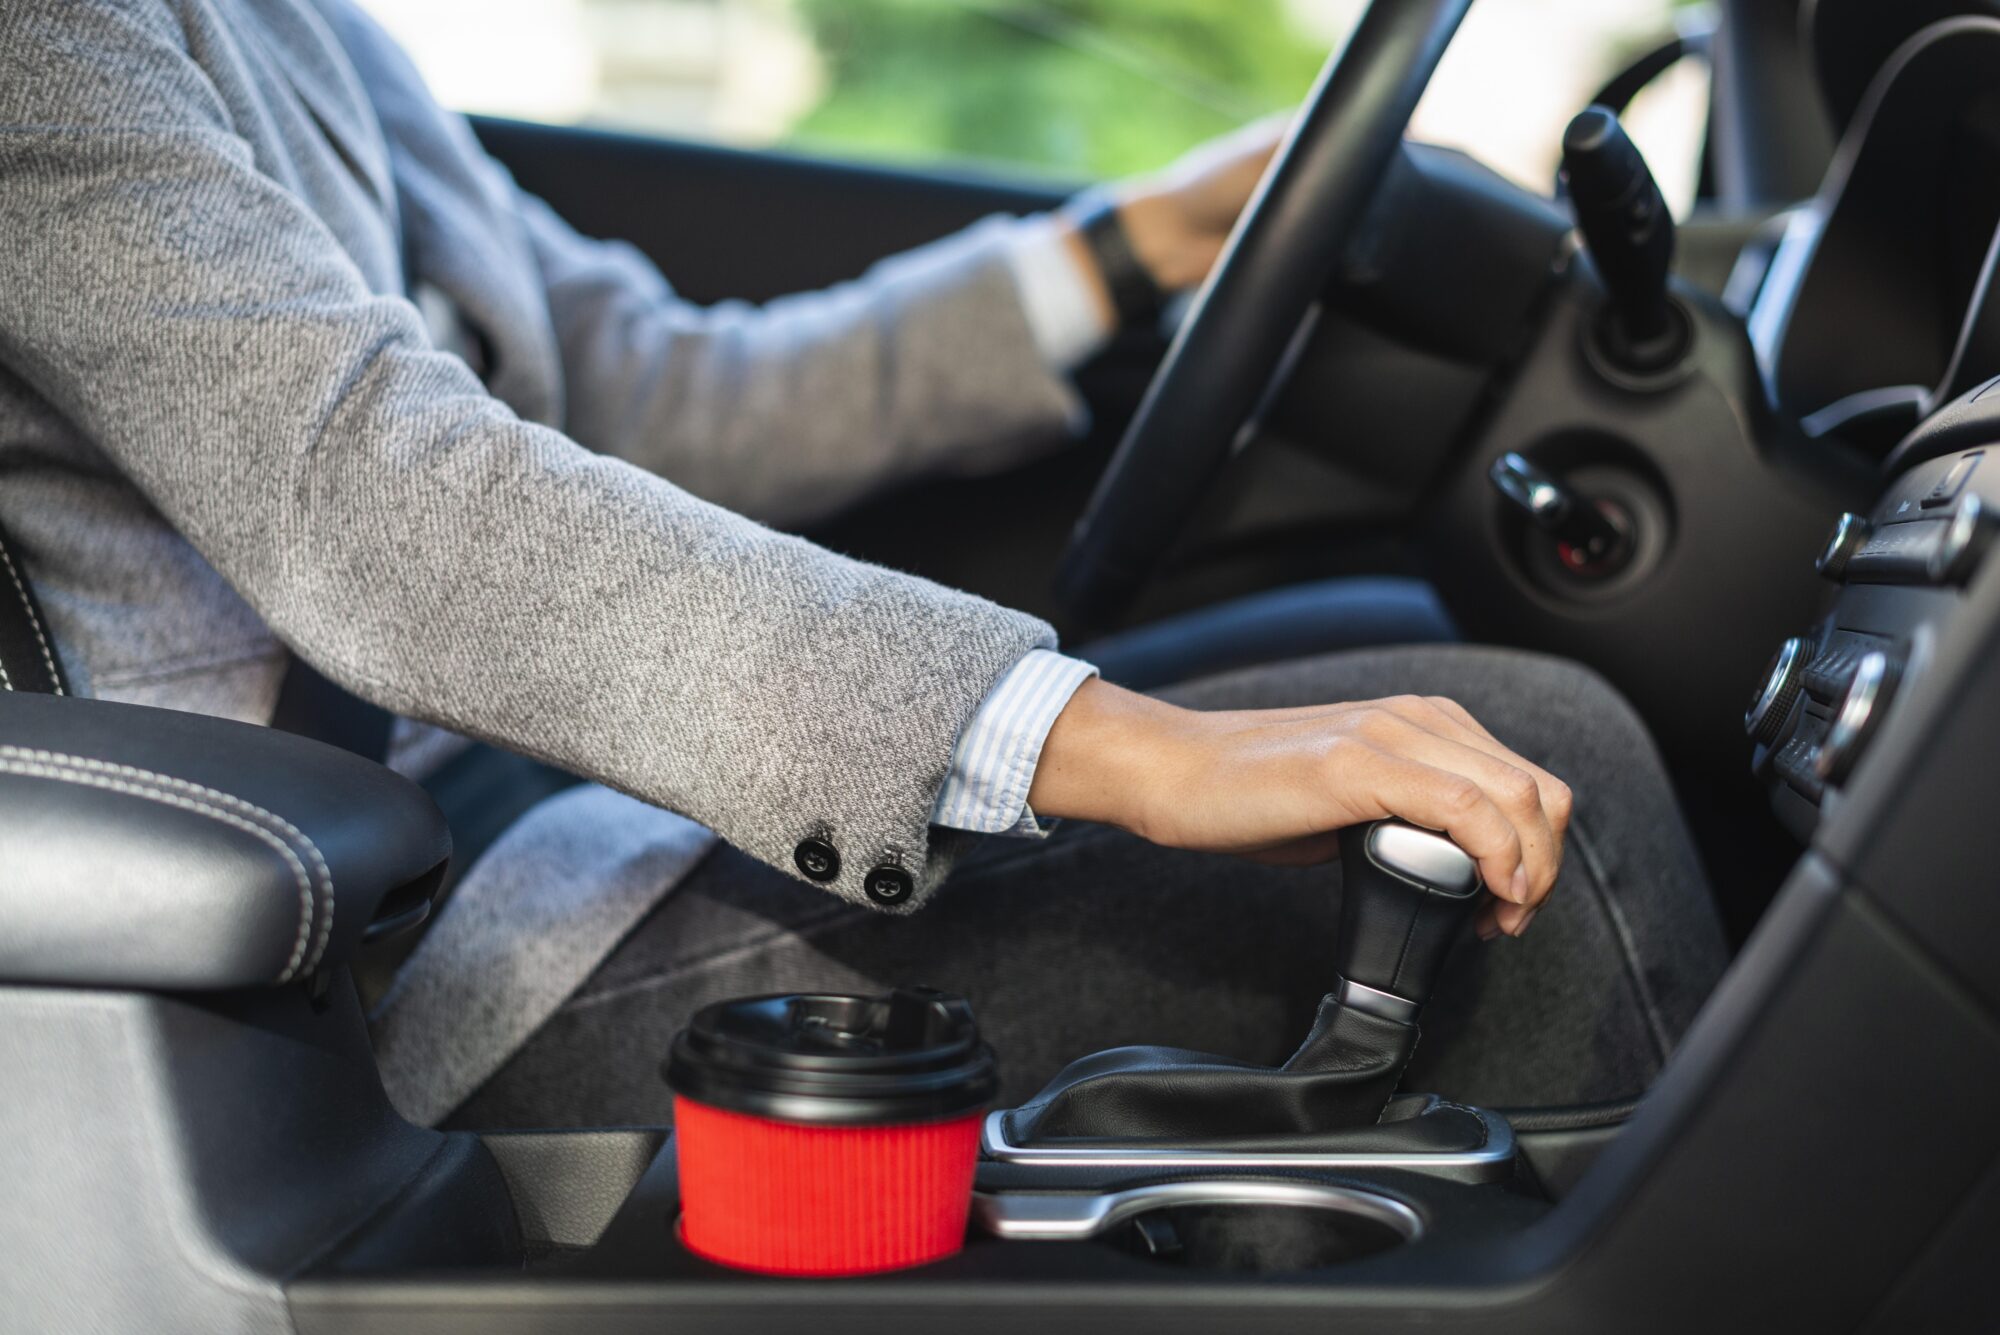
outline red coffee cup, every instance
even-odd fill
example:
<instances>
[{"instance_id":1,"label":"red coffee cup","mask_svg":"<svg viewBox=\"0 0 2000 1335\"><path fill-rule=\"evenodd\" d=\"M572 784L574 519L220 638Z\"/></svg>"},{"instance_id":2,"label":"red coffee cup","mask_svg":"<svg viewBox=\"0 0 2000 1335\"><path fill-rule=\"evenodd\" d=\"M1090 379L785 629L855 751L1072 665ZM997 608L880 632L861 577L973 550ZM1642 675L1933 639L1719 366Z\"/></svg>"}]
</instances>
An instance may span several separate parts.
<instances>
[{"instance_id":1,"label":"red coffee cup","mask_svg":"<svg viewBox=\"0 0 2000 1335\"><path fill-rule=\"evenodd\" d=\"M706 1007L676 1037L664 1070L674 1094L683 1245L707 1259L746 1270L793 1276L857 1275L909 1267L951 1255L963 1245L983 1115L997 1088L995 1064L963 999L923 988L903 988L879 997L815 994L747 998Z\"/></svg>"}]
</instances>

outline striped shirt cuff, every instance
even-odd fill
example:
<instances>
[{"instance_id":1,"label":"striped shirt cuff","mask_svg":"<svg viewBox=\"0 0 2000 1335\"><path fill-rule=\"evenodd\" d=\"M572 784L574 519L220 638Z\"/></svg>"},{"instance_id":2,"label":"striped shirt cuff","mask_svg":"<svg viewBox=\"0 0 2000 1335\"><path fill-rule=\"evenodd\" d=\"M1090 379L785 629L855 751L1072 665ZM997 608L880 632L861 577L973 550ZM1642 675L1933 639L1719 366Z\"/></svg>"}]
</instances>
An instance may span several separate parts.
<instances>
[{"instance_id":1,"label":"striped shirt cuff","mask_svg":"<svg viewBox=\"0 0 2000 1335\"><path fill-rule=\"evenodd\" d=\"M1098 672L1094 666L1049 650L1031 650L997 682L959 738L948 775L932 812L933 825L981 833L1039 837L1048 832L1028 807L1028 795L1046 736L1078 687Z\"/></svg>"},{"instance_id":2,"label":"striped shirt cuff","mask_svg":"<svg viewBox=\"0 0 2000 1335\"><path fill-rule=\"evenodd\" d=\"M1059 374L1073 370L1107 343L1112 333L1089 287L1090 281L1070 253L1055 219L1043 213L1020 220L1006 254L1032 337L1045 364Z\"/></svg>"}]
</instances>

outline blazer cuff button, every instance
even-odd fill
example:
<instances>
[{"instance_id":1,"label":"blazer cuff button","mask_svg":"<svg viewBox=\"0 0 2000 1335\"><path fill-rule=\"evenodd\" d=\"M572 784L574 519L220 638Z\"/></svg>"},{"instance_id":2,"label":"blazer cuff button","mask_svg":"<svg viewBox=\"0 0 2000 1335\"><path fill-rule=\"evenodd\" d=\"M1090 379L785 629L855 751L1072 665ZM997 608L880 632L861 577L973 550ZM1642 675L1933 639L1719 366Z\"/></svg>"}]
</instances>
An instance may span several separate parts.
<instances>
[{"instance_id":1,"label":"blazer cuff button","mask_svg":"<svg viewBox=\"0 0 2000 1335\"><path fill-rule=\"evenodd\" d=\"M906 870L896 865L882 865L870 871L864 882L864 890L870 899L883 905L893 905L908 899L914 892L914 880Z\"/></svg>"},{"instance_id":2,"label":"blazer cuff button","mask_svg":"<svg viewBox=\"0 0 2000 1335\"><path fill-rule=\"evenodd\" d=\"M833 845L825 839L817 836L803 839L794 849L794 862L798 869L806 878L819 883L829 883L836 880L840 874L841 860Z\"/></svg>"}]
</instances>

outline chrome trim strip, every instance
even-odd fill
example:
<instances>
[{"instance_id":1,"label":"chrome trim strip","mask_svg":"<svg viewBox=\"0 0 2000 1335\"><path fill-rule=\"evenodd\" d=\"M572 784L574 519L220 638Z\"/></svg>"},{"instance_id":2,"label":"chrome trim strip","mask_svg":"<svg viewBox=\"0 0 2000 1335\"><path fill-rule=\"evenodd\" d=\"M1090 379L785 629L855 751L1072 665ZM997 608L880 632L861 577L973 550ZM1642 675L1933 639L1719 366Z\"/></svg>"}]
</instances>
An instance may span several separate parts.
<instances>
[{"instance_id":1,"label":"chrome trim strip","mask_svg":"<svg viewBox=\"0 0 2000 1335\"><path fill-rule=\"evenodd\" d=\"M1342 1005L1390 1021L1403 1024L1415 1024L1422 1009L1419 1004L1398 995L1380 990L1343 978L1336 990L1336 997Z\"/></svg>"},{"instance_id":2,"label":"chrome trim strip","mask_svg":"<svg viewBox=\"0 0 2000 1335\"><path fill-rule=\"evenodd\" d=\"M1368 832L1365 848L1368 857L1378 866L1405 880L1457 899L1478 893L1481 882L1476 862L1446 836L1396 819L1377 822Z\"/></svg>"},{"instance_id":3,"label":"chrome trim strip","mask_svg":"<svg viewBox=\"0 0 2000 1335\"><path fill-rule=\"evenodd\" d=\"M1007 1109L991 1112L983 1124L981 1150L983 1158L1006 1164L1087 1169L1235 1170L1290 1169L1348 1170L1387 1169L1434 1171L1441 1169L1471 1170L1481 1182L1500 1179L1510 1173L1516 1150L1513 1130L1505 1118L1474 1108L1489 1133L1486 1144L1474 1150L1447 1153L1327 1152L1260 1152L1182 1148L1151 1149L1127 1146L1020 1146L1009 1141L1005 1124Z\"/></svg>"},{"instance_id":4,"label":"chrome trim strip","mask_svg":"<svg viewBox=\"0 0 2000 1335\"><path fill-rule=\"evenodd\" d=\"M1830 783L1844 779L1876 718L1889 668L1887 656L1879 651L1871 651L1861 658L1847 692L1839 707L1815 758L1815 772L1822 781Z\"/></svg>"},{"instance_id":5,"label":"chrome trim strip","mask_svg":"<svg viewBox=\"0 0 2000 1335\"><path fill-rule=\"evenodd\" d=\"M1371 1192L1327 1184L1210 1179L1156 1184L1096 1196L1007 1193L974 1193L971 1217L988 1233L1003 1240L1066 1241L1092 1238L1150 1210L1190 1204L1283 1206L1320 1209L1364 1218L1388 1227L1410 1242L1420 1239L1425 1231L1421 1217L1405 1203Z\"/></svg>"},{"instance_id":6,"label":"chrome trim strip","mask_svg":"<svg viewBox=\"0 0 2000 1335\"><path fill-rule=\"evenodd\" d=\"M1928 559L1927 572L1932 582L1942 584L1958 580L1970 571L1961 568L1972 551L1984 519L1983 506L1978 496L1968 490L1959 500L1956 513Z\"/></svg>"},{"instance_id":7,"label":"chrome trim strip","mask_svg":"<svg viewBox=\"0 0 2000 1335\"><path fill-rule=\"evenodd\" d=\"M1838 579L1845 566L1847 557L1865 541L1872 526L1864 516L1852 511L1842 513L1815 561L1816 572L1830 579Z\"/></svg>"}]
</instances>

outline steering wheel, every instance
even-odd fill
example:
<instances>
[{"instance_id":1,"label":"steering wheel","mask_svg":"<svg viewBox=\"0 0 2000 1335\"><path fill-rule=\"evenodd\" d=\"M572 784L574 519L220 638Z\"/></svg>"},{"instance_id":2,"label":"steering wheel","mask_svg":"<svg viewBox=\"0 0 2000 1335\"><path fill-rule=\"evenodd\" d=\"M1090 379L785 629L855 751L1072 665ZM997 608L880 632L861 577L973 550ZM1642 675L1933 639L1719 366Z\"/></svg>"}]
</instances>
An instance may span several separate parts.
<instances>
[{"instance_id":1,"label":"steering wheel","mask_svg":"<svg viewBox=\"0 0 2000 1335\"><path fill-rule=\"evenodd\" d=\"M1107 622L1125 607L1181 530L1231 454L1296 330L1325 285L1396 152L1407 124L1471 0L1373 0L1345 45L1332 54L1190 309L1078 524L1057 575L1058 601L1085 623Z\"/></svg>"}]
</instances>

